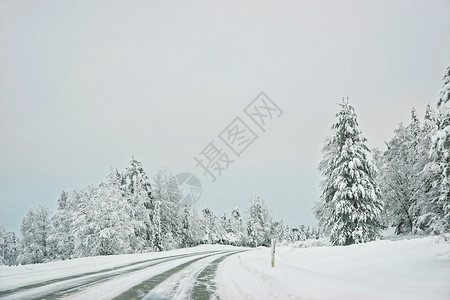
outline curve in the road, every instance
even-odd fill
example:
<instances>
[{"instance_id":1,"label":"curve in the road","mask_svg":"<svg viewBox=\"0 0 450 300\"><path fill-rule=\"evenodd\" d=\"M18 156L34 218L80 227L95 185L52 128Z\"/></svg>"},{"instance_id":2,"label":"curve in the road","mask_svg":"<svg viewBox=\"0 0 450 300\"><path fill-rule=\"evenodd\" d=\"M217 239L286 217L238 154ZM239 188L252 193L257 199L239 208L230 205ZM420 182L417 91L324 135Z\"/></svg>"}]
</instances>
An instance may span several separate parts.
<instances>
[{"instance_id":1,"label":"curve in the road","mask_svg":"<svg viewBox=\"0 0 450 300\"><path fill-rule=\"evenodd\" d=\"M165 299L186 299L190 298L196 300L211 299L216 289L213 281L218 265L226 258L233 255L247 250L240 250L238 251L227 251L224 253L206 255L186 262L164 272L150 278L144 281L114 298L114 300L137 299L151 300L156 299L160 300ZM221 255L219 258L211 257Z\"/></svg>"},{"instance_id":2,"label":"curve in the road","mask_svg":"<svg viewBox=\"0 0 450 300\"><path fill-rule=\"evenodd\" d=\"M44 298L49 299L55 299L66 296L77 292L82 288L88 287L124 274L137 271L171 260L184 257L208 253L216 253L221 251L204 251L198 253L184 254L162 257L137 262L112 268L105 269L98 271L68 276L28 285L4 291L0 291L0 298L20 299L22 297L23 293L28 291L26 298L29 299L40 299ZM74 280L78 279L77 281L63 288L51 291L43 292L37 292L33 294L32 290L36 290L40 288L47 287L52 284L64 283L66 281ZM133 266L137 266L136 268L128 269Z\"/></svg>"}]
</instances>

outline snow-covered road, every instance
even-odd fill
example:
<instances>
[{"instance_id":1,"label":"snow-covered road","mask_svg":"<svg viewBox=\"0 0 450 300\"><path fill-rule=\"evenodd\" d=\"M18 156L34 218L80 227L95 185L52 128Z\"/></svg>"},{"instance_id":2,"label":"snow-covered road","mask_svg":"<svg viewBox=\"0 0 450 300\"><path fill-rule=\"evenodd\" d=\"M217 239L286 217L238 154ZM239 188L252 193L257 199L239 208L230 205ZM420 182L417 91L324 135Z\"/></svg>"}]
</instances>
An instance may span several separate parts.
<instances>
[{"instance_id":1,"label":"snow-covered road","mask_svg":"<svg viewBox=\"0 0 450 300\"><path fill-rule=\"evenodd\" d=\"M194 248L158 253L89 258L70 261L10 268L4 267L0 270L0 299L7 299L106 299L184 299L194 292L204 295L209 299L214 288L214 283L210 280L206 283L200 279L196 285L197 277L204 279L205 275L203 271L213 268L212 273L214 275L217 261L243 250L230 247L217 247L204 246Z\"/></svg>"},{"instance_id":2,"label":"snow-covered road","mask_svg":"<svg viewBox=\"0 0 450 300\"><path fill-rule=\"evenodd\" d=\"M236 300L241 299L426 299L450 299L450 243L431 237L397 240L384 240L342 247L326 247L298 248L291 246L277 247L275 269L270 265L270 249L263 247L254 249L215 245L204 245L186 249L163 252L83 258L50 263L12 267L0 266L0 299L193 299L197 300L208 299Z\"/></svg>"}]
</instances>

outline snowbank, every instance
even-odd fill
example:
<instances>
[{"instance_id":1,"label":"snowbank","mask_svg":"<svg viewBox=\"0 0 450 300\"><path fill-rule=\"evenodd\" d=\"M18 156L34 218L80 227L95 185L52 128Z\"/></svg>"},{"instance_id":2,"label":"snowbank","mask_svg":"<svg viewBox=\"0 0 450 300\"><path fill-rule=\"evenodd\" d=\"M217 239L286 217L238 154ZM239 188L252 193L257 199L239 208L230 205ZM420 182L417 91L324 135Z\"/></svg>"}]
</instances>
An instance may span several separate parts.
<instances>
[{"instance_id":1,"label":"snowbank","mask_svg":"<svg viewBox=\"0 0 450 300\"><path fill-rule=\"evenodd\" d=\"M230 257L219 266L217 277L218 294L224 299L377 299L450 299L450 243L438 242L435 238L428 237L408 240L395 241L385 240L349 246L305 248L281 247L277 248L275 269L270 267L270 249L262 248Z\"/></svg>"},{"instance_id":2,"label":"snowbank","mask_svg":"<svg viewBox=\"0 0 450 300\"><path fill-rule=\"evenodd\" d=\"M309 239L302 241L297 241L290 245L291 247L298 248L307 248L314 247L331 246L331 243L330 243L328 238L321 238L319 239Z\"/></svg>"}]
</instances>

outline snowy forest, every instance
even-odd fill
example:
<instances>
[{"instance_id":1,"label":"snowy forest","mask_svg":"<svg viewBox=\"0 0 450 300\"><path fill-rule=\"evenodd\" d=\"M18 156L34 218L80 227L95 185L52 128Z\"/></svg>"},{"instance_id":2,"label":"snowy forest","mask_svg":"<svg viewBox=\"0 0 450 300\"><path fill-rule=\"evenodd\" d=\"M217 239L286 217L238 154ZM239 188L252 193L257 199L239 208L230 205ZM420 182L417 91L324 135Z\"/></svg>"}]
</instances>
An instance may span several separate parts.
<instances>
[{"instance_id":1,"label":"snowy forest","mask_svg":"<svg viewBox=\"0 0 450 300\"><path fill-rule=\"evenodd\" d=\"M293 227L275 219L262 198L254 197L243 212L238 208L232 209L229 214L217 215L207 207L200 211L180 201L182 197L174 176L168 168L161 169L150 179L139 161L133 158L125 171L112 170L103 183L80 189L73 188L63 191L57 201L57 211L53 212L42 206L31 208L22 220L19 236L0 227L0 264L12 265L37 263L91 256L160 251L193 246L200 244L226 244L240 246L269 246L271 238L276 238L279 243L289 243L326 237L332 245L347 245L372 241L381 237L382 230L393 227L396 234L441 235L446 239L450 230L450 66L446 71L440 96L435 106L429 104L426 108L423 120L419 120L415 108L411 112L411 122L407 125L400 124L391 140L386 142L386 149L368 149L365 138L358 126L357 114L348 99L344 99L336 116L336 123L331 126L331 136L326 140L319 169L324 179L321 185L322 196L313 209L319 223L319 229L303 226Z\"/></svg>"},{"instance_id":2,"label":"snowy forest","mask_svg":"<svg viewBox=\"0 0 450 300\"><path fill-rule=\"evenodd\" d=\"M180 201L182 197L175 178L168 168L160 169L150 181L140 162L133 158L123 173L113 169L107 177L107 181L95 186L89 186L83 189L64 190L58 200L58 208L55 214L45 207L37 206L28 211L22 221L19 238L12 232L5 233L4 229L0 227L0 239L3 243L2 263L7 265L37 263L91 256L121 254L168 250L204 244L221 244L243 246L270 245L271 237L276 236L279 242L290 242L319 237L319 233L313 228L302 226L295 229L281 221L274 221L263 199L256 197L250 200L246 222L239 208L235 208L227 215L216 216L212 210L206 207L199 212L192 206Z\"/></svg>"}]
</instances>

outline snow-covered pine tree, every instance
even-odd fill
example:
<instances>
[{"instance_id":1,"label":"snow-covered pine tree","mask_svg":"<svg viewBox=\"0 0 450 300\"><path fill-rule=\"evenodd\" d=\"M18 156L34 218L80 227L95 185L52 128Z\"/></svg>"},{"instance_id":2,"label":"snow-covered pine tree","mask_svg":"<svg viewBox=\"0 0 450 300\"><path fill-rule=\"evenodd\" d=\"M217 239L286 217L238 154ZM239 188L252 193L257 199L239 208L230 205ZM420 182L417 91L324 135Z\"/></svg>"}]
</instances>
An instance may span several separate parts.
<instances>
[{"instance_id":1,"label":"snow-covered pine tree","mask_svg":"<svg viewBox=\"0 0 450 300\"><path fill-rule=\"evenodd\" d=\"M131 219L133 223L135 237L131 246L134 251L139 252L152 249L152 230L151 217L153 213L152 190L149 180L142 166L141 162L137 161L133 157L129 165L124 172L122 181L126 186L121 188L125 198L131 205Z\"/></svg>"},{"instance_id":2,"label":"snow-covered pine tree","mask_svg":"<svg viewBox=\"0 0 450 300\"><path fill-rule=\"evenodd\" d=\"M162 201L159 200L155 201L153 217L153 247L155 251L163 251L164 249L162 240L161 213L161 202Z\"/></svg>"},{"instance_id":3,"label":"snow-covered pine tree","mask_svg":"<svg viewBox=\"0 0 450 300\"><path fill-rule=\"evenodd\" d=\"M123 178L118 177L126 187L126 191L131 195L144 194L147 196L148 202L152 197L152 190L151 185L147 176L144 170L141 162L132 157L130 164L126 169L123 175L122 174ZM149 202L144 204L149 205Z\"/></svg>"},{"instance_id":4,"label":"snow-covered pine tree","mask_svg":"<svg viewBox=\"0 0 450 300\"><path fill-rule=\"evenodd\" d=\"M438 231L439 233L446 232L450 232L450 65L446 70L443 80L443 86L440 92L440 98L438 102L438 110L436 119L437 123L437 130L432 138L431 149L430 153L434 163L441 173L439 187L440 185L439 197L438 201L442 208L443 214L439 222Z\"/></svg>"},{"instance_id":5,"label":"snow-covered pine tree","mask_svg":"<svg viewBox=\"0 0 450 300\"><path fill-rule=\"evenodd\" d=\"M375 181L376 171L371 159L369 150L365 144L366 140L358 127L357 117L353 108L347 101L343 99L340 112L336 114L338 120L332 127L333 135L327 142L323 149L323 159L318 167L325 179L322 184L321 202L316 205L315 212L321 226L329 233L332 244L337 245L346 245L371 241L380 236L381 227L380 216L383 205L380 199L380 190Z\"/></svg>"},{"instance_id":6,"label":"snow-covered pine tree","mask_svg":"<svg viewBox=\"0 0 450 300\"><path fill-rule=\"evenodd\" d=\"M432 130L429 128L434 128L436 125L436 114L434 110L432 108L430 104L427 104L424 117L424 124L423 129L428 132Z\"/></svg>"}]
</instances>

